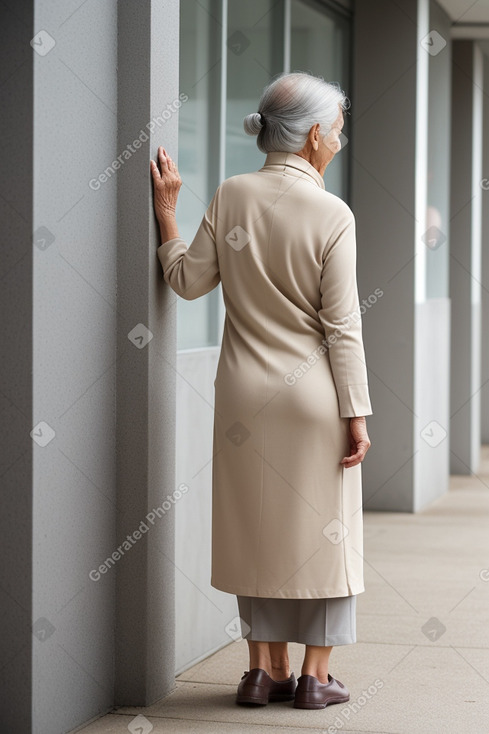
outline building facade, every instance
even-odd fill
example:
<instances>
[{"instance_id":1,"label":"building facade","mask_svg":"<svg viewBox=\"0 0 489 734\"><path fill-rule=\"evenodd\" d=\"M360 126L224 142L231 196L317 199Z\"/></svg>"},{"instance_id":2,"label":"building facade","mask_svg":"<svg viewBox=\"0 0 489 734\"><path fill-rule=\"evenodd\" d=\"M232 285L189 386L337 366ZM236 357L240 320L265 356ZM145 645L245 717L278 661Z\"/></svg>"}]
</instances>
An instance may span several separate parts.
<instances>
[{"instance_id":1,"label":"building facade","mask_svg":"<svg viewBox=\"0 0 489 734\"><path fill-rule=\"evenodd\" d=\"M103 3L29 0L1 7L5 57L2 124L4 174L0 199L6 235L2 261L2 510L0 518L4 552L0 583L3 621L0 718L1 731L46 734L69 731L118 705L148 705L173 689L175 675L236 638L236 599L209 586L213 387L224 314L220 286L199 301L183 302L164 284L156 253L158 233L153 211L149 162L162 144L178 162L183 181L177 212L180 231L189 243L218 184L229 176L259 168L265 158L242 128L242 117L256 110L262 88L277 72L303 70L340 83L352 102L344 123L343 148L325 172L325 187L346 200L355 213L357 228L357 273L373 415L367 419L372 446L363 465L364 511L420 512L448 490L449 474L477 474L480 444L489 442L489 14L478 6L466 11L459 0L363 0L198 0L109 0Z\"/></svg>"}]
</instances>

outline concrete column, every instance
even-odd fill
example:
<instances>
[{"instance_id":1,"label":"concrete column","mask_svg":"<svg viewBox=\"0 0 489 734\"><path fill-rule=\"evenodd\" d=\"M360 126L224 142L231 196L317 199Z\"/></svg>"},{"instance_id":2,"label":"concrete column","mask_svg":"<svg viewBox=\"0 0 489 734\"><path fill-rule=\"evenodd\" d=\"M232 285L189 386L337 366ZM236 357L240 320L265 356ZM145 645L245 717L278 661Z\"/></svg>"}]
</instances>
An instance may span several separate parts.
<instances>
[{"instance_id":1,"label":"concrete column","mask_svg":"<svg viewBox=\"0 0 489 734\"><path fill-rule=\"evenodd\" d=\"M0 731L12 734L50 734L70 730L122 703L147 705L170 691L174 683L173 503L165 499L174 493L175 413L175 297L164 283L156 253L158 240L153 211L149 162L160 142L176 155L178 82L178 5L173 0L86 4L71 9L61 0L25 2L1 5L2 65L2 175L0 190L3 243L0 265L2 328L0 411L1 439L0 463L2 563L0 569ZM163 506L167 509L139 538L135 536L149 512ZM105 562L130 533L135 543L108 567ZM102 565L107 572L92 575Z\"/></svg>"},{"instance_id":2,"label":"concrete column","mask_svg":"<svg viewBox=\"0 0 489 734\"><path fill-rule=\"evenodd\" d=\"M117 438L118 544L139 529L143 521L149 528L129 553L118 562L116 604L116 657L115 702L119 705L148 705L170 691L174 684L174 509L169 499L175 490L175 384L176 344L175 339L176 297L164 283L156 252L158 234L153 209L149 162L162 143L176 159L178 122L179 4L171 1L143 0L136 4L130 0L122 0L118 6L118 150L123 151L144 131L150 139L128 158L118 173L118 246L117 279L118 287ZM164 503L165 511L151 523L146 516ZM128 339L133 342L132 349L127 349Z\"/></svg>"},{"instance_id":3,"label":"concrete column","mask_svg":"<svg viewBox=\"0 0 489 734\"><path fill-rule=\"evenodd\" d=\"M452 303L451 360L451 472L457 474L469 474L478 470L480 457L481 355L481 253L482 159L483 59L481 51L476 42L469 40L453 40L452 93L452 120L451 233L450 292Z\"/></svg>"},{"instance_id":4,"label":"concrete column","mask_svg":"<svg viewBox=\"0 0 489 734\"><path fill-rule=\"evenodd\" d=\"M351 148L352 164L352 207L356 216L358 252L357 267L360 299L369 302L362 319L373 411L367 420L372 446L363 466L364 510L417 511L447 490L448 479L448 433L449 302L447 297L430 298L427 293L426 244L422 239L428 225L428 161L430 44L426 40L433 23L449 46L449 20L443 15L434 17L428 1L406 0L402 5L383 0L355 4ZM443 90L440 103L449 114L448 96ZM437 60L450 72L446 55ZM383 294L376 297L376 288Z\"/></svg>"},{"instance_id":5,"label":"concrete column","mask_svg":"<svg viewBox=\"0 0 489 734\"><path fill-rule=\"evenodd\" d=\"M482 168L483 178L481 183L483 188L482 201L482 278L481 306L482 310L481 319L481 408L481 440L483 444L489 444L489 56L484 55L484 90L483 113L483 163Z\"/></svg>"},{"instance_id":6,"label":"concrete column","mask_svg":"<svg viewBox=\"0 0 489 734\"><path fill-rule=\"evenodd\" d=\"M0 264L1 355L0 362L0 434L1 440L0 463L0 535L2 546L0 578L0 731L15 734L27 734L31 731L32 669L32 598L33 594L32 533L33 498L32 483L34 443L30 436L33 407L32 363L33 353L33 251L32 242L33 220L33 67L29 42L34 35L34 6L32 0L17 4L14 14L2 4L0 11L0 24L3 50L2 89L2 114L0 118L1 162L3 174L0 181L0 214L2 221L2 254Z\"/></svg>"},{"instance_id":7,"label":"concrete column","mask_svg":"<svg viewBox=\"0 0 489 734\"><path fill-rule=\"evenodd\" d=\"M378 288L383 291L382 299L363 316L363 330L373 413L367 420L372 445L363 468L364 508L412 511L413 506L414 452L413 430L414 376L414 285L416 97L416 0L407 0L404 13L396 5L385 0L375 0L367 4L357 2L354 17L354 52L351 156L352 160L352 207L357 221L357 269L360 301Z\"/></svg>"}]
</instances>

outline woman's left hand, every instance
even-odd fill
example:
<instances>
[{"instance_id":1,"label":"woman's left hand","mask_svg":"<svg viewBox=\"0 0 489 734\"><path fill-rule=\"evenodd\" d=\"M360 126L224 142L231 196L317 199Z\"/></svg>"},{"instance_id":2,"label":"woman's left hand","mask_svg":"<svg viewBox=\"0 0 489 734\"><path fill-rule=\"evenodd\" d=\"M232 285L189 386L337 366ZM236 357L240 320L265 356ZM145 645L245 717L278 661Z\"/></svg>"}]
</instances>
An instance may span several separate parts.
<instances>
[{"instance_id":1,"label":"woman's left hand","mask_svg":"<svg viewBox=\"0 0 489 734\"><path fill-rule=\"evenodd\" d=\"M156 216L160 223L169 217L175 217L176 206L178 195L182 182L177 166L161 145L158 149L158 159L160 166L153 160L151 160L151 171L153 180L154 196L154 204Z\"/></svg>"}]
</instances>

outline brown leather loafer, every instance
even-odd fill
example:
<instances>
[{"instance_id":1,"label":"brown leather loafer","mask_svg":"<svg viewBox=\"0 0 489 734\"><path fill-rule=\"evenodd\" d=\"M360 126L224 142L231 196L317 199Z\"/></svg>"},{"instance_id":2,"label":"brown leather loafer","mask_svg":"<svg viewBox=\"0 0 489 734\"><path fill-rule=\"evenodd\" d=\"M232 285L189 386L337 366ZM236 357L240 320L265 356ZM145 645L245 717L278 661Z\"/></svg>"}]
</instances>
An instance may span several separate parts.
<instances>
[{"instance_id":1,"label":"brown leather loafer","mask_svg":"<svg viewBox=\"0 0 489 734\"><path fill-rule=\"evenodd\" d=\"M265 670L258 668L254 668L244 673L238 686L236 699L236 703L241 704L250 704L265 705L270 701L285 701L294 699L297 682L293 671L289 678L283 681L276 681L271 678Z\"/></svg>"},{"instance_id":2,"label":"brown leather loafer","mask_svg":"<svg viewBox=\"0 0 489 734\"><path fill-rule=\"evenodd\" d=\"M306 709L321 709L331 704L348 702L350 695L348 689L339 681L328 674L328 683L322 684L316 677L309 675L303 675L298 678L294 703L294 707Z\"/></svg>"}]
</instances>

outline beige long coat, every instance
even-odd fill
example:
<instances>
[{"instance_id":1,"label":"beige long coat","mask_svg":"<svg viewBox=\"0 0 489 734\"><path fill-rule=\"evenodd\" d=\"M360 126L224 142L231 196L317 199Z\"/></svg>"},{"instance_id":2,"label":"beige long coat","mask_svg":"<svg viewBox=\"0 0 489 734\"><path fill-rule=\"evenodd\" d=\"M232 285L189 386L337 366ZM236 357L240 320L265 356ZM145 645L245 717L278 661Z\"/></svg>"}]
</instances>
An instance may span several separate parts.
<instances>
[{"instance_id":1,"label":"beige long coat","mask_svg":"<svg viewBox=\"0 0 489 734\"><path fill-rule=\"evenodd\" d=\"M361 465L346 469L338 462L349 453L349 417L371 414L356 277L355 219L351 210L341 199L325 190L323 179L313 166L296 154L272 152L260 170L230 177L219 186L189 247L178 237L160 245L157 251L166 282L185 299L195 299L222 283L226 315L215 386L211 585L226 592L257 597L312 598L350 596L364 591Z\"/></svg>"}]
</instances>

